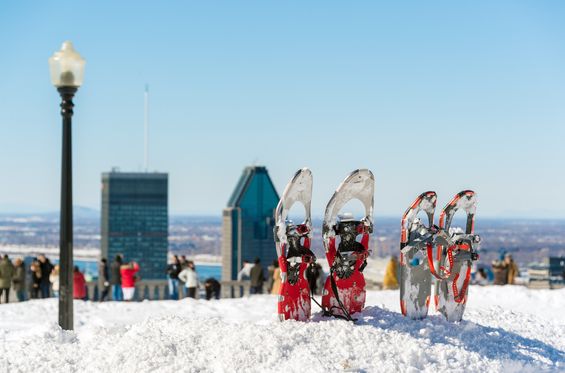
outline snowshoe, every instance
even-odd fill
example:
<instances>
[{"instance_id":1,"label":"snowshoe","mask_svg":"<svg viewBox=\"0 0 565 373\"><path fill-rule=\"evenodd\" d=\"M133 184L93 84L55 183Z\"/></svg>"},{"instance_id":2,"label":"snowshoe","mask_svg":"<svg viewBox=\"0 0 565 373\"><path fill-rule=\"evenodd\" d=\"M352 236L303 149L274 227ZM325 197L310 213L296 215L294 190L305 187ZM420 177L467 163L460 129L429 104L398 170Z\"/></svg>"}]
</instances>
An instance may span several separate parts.
<instances>
[{"instance_id":1,"label":"snowshoe","mask_svg":"<svg viewBox=\"0 0 565 373\"><path fill-rule=\"evenodd\" d=\"M310 249L312 232L311 216L312 174L309 169L303 168L296 173L285 189L276 209L275 215L276 223L274 230L278 260L281 273L281 285L278 300L278 314L281 321L292 319L300 321L307 321L310 317L311 311L310 290L306 275L306 270L309 264L315 261L315 256ZM302 224L295 225L292 221L288 220L288 214L293 205L298 202L304 205L306 215Z\"/></svg>"},{"instance_id":2,"label":"snowshoe","mask_svg":"<svg viewBox=\"0 0 565 373\"><path fill-rule=\"evenodd\" d=\"M421 319L427 316L431 293L431 281L430 270L426 256L427 249L433 246L434 233L438 230L433 226L437 196L435 192L429 191L421 194L404 213L401 223L400 258L400 303L402 314L413 319ZM427 225L422 222L418 215L422 210L427 216Z\"/></svg>"},{"instance_id":3,"label":"snowshoe","mask_svg":"<svg viewBox=\"0 0 565 373\"><path fill-rule=\"evenodd\" d=\"M351 315L361 311L364 307L366 294L364 276L362 272L366 265L366 260L369 254L369 237L373 229L372 219L374 198L374 176L368 169L360 169L352 172L339 186L331 198L326 208L322 230L324 247L330 268L330 272L324 287L322 299L322 307L326 314L352 320ZM355 220L351 214L339 215L341 209L352 199L358 199L364 205L365 215L361 220Z\"/></svg>"},{"instance_id":4,"label":"snowshoe","mask_svg":"<svg viewBox=\"0 0 565 373\"><path fill-rule=\"evenodd\" d=\"M476 194L472 191L466 190L457 194L446 206L440 215L439 228L435 241L436 256L434 261L432 250L428 250L429 264L432 275L436 278L435 295L435 302L437 310L445 316L448 321L461 321L467 300L467 294L471 276L472 261L478 260L478 251L480 244L480 237L474 234L474 219L476 208ZM458 210L463 210L466 214L466 224L465 229L452 227L453 217Z\"/></svg>"}]
</instances>

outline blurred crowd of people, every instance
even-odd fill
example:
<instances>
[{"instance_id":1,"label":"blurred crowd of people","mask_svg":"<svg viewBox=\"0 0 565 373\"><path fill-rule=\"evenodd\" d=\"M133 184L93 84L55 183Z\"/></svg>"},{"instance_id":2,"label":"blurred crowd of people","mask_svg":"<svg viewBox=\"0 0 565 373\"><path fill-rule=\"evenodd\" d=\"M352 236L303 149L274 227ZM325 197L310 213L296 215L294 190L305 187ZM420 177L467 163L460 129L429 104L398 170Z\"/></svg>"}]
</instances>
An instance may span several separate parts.
<instances>
[{"instance_id":1,"label":"blurred crowd of people","mask_svg":"<svg viewBox=\"0 0 565 373\"><path fill-rule=\"evenodd\" d=\"M23 259L17 258L13 261L5 254L0 260L0 303L8 303L10 299L10 293L12 289L18 301L22 302L31 299L58 297L60 289L60 266L52 263L45 255L42 254L32 259L27 268ZM111 287L113 300L132 300L136 281L140 280L136 275L140 267L136 262L124 263L121 256L117 256L115 260L109 268L106 258L101 259L99 266L98 288L100 301L107 300ZM85 277L77 265L73 267L73 299L88 300L88 295Z\"/></svg>"},{"instance_id":2,"label":"blurred crowd of people","mask_svg":"<svg viewBox=\"0 0 565 373\"><path fill-rule=\"evenodd\" d=\"M166 270L168 282L169 295L169 299L177 300L180 298L179 293L179 287L183 289L184 297L187 297L195 299L199 298L199 290L202 286L199 280L195 264L192 260L187 260L185 255L180 256L174 255L171 263L168 265ZM206 279L203 285L205 292L205 296L207 300L220 298L221 290L221 285L219 281L211 277Z\"/></svg>"},{"instance_id":3,"label":"blurred crowd of people","mask_svg":"<svg viewBox=\"0 0 565 373\"><path fill-rule=\"evenodd\" d=\"M10 292L13 290L18 301L23 301L28 299L49 298L52 294L57 295L59 290L59 265L53 265L45 255L40 255L36 258L33 258L27 269L22 258L17 258L13 261L5 254L0 261L0 302L8 303L10 299Z\"/></svg>"}]
</instances>

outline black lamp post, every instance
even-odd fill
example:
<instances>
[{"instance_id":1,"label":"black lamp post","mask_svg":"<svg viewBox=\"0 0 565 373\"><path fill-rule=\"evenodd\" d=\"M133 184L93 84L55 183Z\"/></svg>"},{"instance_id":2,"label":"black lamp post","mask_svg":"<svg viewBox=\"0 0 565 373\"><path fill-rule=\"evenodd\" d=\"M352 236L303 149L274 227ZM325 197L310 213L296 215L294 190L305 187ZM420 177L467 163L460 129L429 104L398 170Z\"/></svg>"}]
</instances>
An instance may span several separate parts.
<instances>
[{"instance_id":1,"label":"black lamp post","mask_svg":"<svg viewBox=\"0 0 565 373\"><path fill-rule=\"evenodd\" d=\"M85 61L74 49L71 42L67 41L62 44L61 50L54 53L49 62L52 83L57 89L62 99L61 110L63 128L62 149L60 229L60 279L59 302L59 324L63 330L73 330L73 215L72 210L73 206L72 197L72 137L71 127L73 111L73 105L72 98L82 83Z\"/></svg>"}]
</instances>

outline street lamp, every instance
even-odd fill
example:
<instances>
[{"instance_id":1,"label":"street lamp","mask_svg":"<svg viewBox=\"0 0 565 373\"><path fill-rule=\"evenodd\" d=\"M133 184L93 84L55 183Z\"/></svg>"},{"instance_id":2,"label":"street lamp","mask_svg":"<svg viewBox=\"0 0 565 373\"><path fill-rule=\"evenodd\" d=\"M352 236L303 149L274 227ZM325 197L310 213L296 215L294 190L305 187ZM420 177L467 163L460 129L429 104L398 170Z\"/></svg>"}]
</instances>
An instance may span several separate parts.
<instances>
[{"instance_id":1,"label":"street lamp","mask_svg":"<svg viewBox=\"0 0 565 373\"><path fill-rule=\"evenodd\" d=\"M59 302L59 324L63 330L73 330L73 217L72 210L73 206L72 199L72 144L71 127L73 111L73 105L72 98L82 83L85 61L74 49L71 41L65 41L60 51L55 52L49 59L50 74L52 83L57 89L61 97L61 111L63 128L62 151L61 188L60 231L60 279Z\"/></svg>"}]
</instances>

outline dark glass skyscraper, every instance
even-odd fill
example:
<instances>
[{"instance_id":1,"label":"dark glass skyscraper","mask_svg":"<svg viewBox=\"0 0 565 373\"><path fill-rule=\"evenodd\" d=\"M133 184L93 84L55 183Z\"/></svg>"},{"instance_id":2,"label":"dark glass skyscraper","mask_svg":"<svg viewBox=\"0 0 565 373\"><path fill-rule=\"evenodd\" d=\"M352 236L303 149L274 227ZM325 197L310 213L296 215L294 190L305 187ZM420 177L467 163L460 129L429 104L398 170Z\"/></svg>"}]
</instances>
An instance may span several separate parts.
<instances>
[{"instance_id":1,"label":"dark glass skyscraper","mask_svg":"<svg viewBox=\"0 0 565 373\"><path fill-rule=\"evenodd\" d=\"M168 173L126 173L114 172L102 174L102 210L101 233L101 246L102 256L107 258L111 262L117 254L122 254L125 261L137 261L140 266L139 276L143 279L165 279L165 270L167 262L168 244Z\"/></svg>"},{"instance_id":2,"label":"dark glass skyscraper","mask_svg":"<svg viewBox=\"0 0 565 373\"><path fill-rule=\"evenodd\" d=\"M265 167L254 166L245 168L228 203L228 207L223 210L222 264L222 280L236 280L238 272L242 266L243 260L253 261L256 256L260 258L264 268L271 264L276 257L276 251L273 238L274 212L279 201L279 197Z\"/></svg>"}]
</instances>

